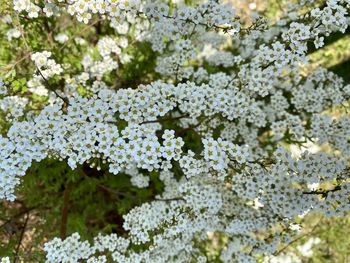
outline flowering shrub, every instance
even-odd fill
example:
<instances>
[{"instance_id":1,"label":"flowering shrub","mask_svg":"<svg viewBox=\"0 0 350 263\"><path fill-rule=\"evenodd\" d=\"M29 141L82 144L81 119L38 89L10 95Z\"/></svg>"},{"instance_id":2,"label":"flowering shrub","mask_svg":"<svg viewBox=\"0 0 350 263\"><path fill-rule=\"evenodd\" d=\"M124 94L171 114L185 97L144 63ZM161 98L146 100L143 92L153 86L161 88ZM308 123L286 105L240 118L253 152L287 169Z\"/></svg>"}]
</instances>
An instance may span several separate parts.
<instances>
[{"instance_id":1,"label":"flowering shrub","mask_svg":"<svg viewBox=\"0 0 350 263\"><path fill-rule=\"evenodd\" d=\"M347 113L350 88L340 77L321 67L304 75L303 67L308 63L310 51L320 48L333 33L346 31L349 24L350 0L302 1L289 5L284 15L274 22L255 14L249 22L241 20L233 7L216 1L179 3L157 0L14 0L5 2L1 24L2 44L0 56L4 63L0 84L1 144L0 161L0 196L9 207L18 201L27 216L25 227L31 215L37 218L37 224L51 230L40 235L40 240L30 240L38 256L45 251L46 262L249 262L274 255L282 244L288 244L296 233L294 226L300 216L319 211L328 216L342 215L350 209L349 196L350 119ZM313 153L304 150L294 156L287 150L290 144L301 146L311 143L321 146L326 144L330 150ZM15 250L14 260L18 259L23 233ZM217 244L213 253L207 248L216 240ZM57 199L63 200L62 208L57 208Z\"/></svg>"}]
</instances>

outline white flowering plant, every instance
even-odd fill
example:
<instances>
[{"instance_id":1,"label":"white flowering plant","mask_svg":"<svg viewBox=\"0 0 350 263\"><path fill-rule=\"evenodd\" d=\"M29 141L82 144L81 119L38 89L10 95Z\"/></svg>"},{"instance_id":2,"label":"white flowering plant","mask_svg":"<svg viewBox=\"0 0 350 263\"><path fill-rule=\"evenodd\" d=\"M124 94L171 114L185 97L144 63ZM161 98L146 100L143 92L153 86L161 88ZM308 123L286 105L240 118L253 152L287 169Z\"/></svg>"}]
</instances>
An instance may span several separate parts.
<instances>
[{"instance_id":1,"label":"white flowering plant","mask_svg":"<svg viewBox=\"0 0 350 263\"><path fill-rule=\"evenodd\" d=\"M350 0L290 1L277 18L271 19L258 12L243 20L236 6L218 1L105 0L6 0L1 7L0 36L1 81L0 85L0 188L2 227L6 230L0 252L4 262L116 262L124 263L151 262L257 262L273 257L298 234L296 224L307 214L320 213L329 217L345 215L350 207L350 121L349 111L350 85L334 73L320 66L310 71L304 71L310 61L310 54L328 43L332 37L348 33ZM293 153L289 151L291 145L300 151Z\"/></svg>"}]
</instances>

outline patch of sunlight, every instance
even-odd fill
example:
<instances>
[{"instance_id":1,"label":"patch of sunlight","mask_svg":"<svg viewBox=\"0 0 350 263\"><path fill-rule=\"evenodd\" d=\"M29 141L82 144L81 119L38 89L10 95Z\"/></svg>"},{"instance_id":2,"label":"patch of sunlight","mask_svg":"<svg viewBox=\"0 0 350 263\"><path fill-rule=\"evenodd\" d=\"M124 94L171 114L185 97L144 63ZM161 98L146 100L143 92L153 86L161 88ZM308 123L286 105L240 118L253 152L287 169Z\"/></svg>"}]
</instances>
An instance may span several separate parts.
<instances>
[{"instance_id":1,"label":"patch of sunlight","mask_svg":"<svg viewBox=\"0 0 350 263\"><path fill-rule=\"evenodd\" d=\"M350 59L350 48L349 50L350 42L350 35L347 35L338 40L333 43L328 45L323 48L318 50L310 55L310 63L307 67L307 71L312 71L319 66L323 67L328 68L338 65Z\"/></svg>"}]
</instances>

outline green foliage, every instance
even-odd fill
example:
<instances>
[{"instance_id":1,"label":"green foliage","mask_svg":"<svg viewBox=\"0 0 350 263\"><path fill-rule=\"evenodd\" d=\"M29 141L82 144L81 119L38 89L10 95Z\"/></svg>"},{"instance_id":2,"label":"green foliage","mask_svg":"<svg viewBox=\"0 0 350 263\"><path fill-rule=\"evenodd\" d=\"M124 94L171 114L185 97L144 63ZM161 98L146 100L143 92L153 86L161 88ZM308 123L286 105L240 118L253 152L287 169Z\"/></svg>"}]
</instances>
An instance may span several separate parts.
<instances>
[{"instance_id":1,"label":"green foliage","mask_svg":"<svg viewBox=\"0 0 350 263\"><path fill-rule=\"evenodd\" d=\"M159 181L157 172L152 172L150 187L146 189L139 189L131 185L130 181L130 177L124 174L112 175L103 169L98 171L87 166L80 167L76 170L71 170L65 162L46 160L32 166L24 178L18 193L19 199L25 198L25 208L34 218L31 220L35 221L35 228L41 230L31 234L31 238L38 241L37 244L61 235L60 230L62 222L62 209L64 205L64 200L65 190L69 187L71 188L68 205L67 235L78 231L82 237L89 240L99 232L125 234L125 232L122 227L123 220L122 215L126 213L134 207L154 198L156 194L161 192L163 188L163 184ZM0 248L0 256L8 255L10 250L14 251L17 239L19 234L18 233L9 237L6 248ZM9 204L4 204L5 209L1 209L1 218L11 218L16 211L18 211L18 207L13 207ZM24 220L19 220L17 223L21 228ZM34 250L30 252L31 257L34 256ZM36 252L38 256L42 256L42 253ZM26 227L34 227L30 225Z\"/></svg>"}]
</instances>

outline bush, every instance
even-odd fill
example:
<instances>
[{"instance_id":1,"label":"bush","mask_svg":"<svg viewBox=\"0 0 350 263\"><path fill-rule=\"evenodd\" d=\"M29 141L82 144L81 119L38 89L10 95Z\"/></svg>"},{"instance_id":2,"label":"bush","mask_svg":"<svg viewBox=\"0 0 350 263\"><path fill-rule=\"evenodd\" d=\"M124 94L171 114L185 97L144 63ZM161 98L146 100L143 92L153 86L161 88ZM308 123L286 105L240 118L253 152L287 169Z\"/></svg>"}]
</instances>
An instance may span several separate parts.
<instances>
[{"instance_id":1,"label":"bush","mask_svg":"<svg viewBox=\"0 0 350 263\"><path fill-rule=\"evenodd\" d=\"M232 6L218 2L135 0L5 0L1 7L0 38L1 77L0 82L0 184L2 241L0 251L2 262L113 262L272 262L293 246L291 257L309 257L305 249L315 245L322 248L322 242L314 238L303 246L295 247L305 236L298 236L302 218L321 214L327 217L344 216L349 209L349 183L350 127L349 108L350 86L340 77L325 68L308 65L311 53L348 31L350 0L302 1L280 7L277 20L270 11L241 18ZM315 260L322 260L321 249L315 252Z\"/></svg>"}]
</instances>

